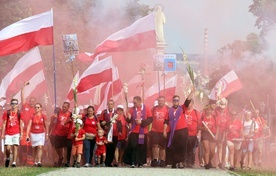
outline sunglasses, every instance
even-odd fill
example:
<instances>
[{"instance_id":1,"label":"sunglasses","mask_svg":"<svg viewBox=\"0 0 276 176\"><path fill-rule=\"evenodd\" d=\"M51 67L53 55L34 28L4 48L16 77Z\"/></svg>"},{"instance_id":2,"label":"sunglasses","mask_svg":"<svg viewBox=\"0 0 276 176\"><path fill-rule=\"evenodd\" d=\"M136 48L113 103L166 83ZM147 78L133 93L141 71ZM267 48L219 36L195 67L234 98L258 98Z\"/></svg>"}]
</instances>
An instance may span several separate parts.
<instances>
[{"instance_id":1,"label":"sunglasses","mask_svg":"<svg viewBox=\"0 0 276 176\"><path fill-rule=\"evenodd\" d=\"M173 99L173 102L179 102L179 99Z\"/></svg>"},{"instance_id":2,"label":"sunglasses","mask_svg":"<svg viewBox=\"0 0 276 176\"><path fill-rule=\"evenodd\" d=\"M12 102L11 105L18 105L18 103L16 103Z\"/></svg>"}]
</instances>

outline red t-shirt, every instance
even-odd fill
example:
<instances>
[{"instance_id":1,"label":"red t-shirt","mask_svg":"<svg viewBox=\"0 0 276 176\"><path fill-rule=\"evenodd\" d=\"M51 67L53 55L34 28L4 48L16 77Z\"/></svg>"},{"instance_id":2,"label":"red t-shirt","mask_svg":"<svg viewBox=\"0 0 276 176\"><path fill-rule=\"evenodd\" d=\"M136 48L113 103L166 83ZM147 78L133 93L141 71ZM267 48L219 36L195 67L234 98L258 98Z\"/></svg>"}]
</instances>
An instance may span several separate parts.
<instances>
[{"instance_id":1,"label":"red t-shirt","mask_svg":"<svg viewBox=\"0 0 276 176\"><path fill-rule=\"evenodd\" d=\"M199 112L194 109L193 109L189 111L187 107L185 105L184 108L184 113L186 120L186 124L187 122L189 136L196 136L198 132L198 128L201 124L201 122L200 117L201 117Z\"/></svg>"},{"instance_id":2,"label":"red t-shirt","mask_svg":"<svg viewBox=\"0 0 276 176\"><path fill-rule=\"evenodd\" d=\"M97 131L97 120L95 118L91 118L91 119L87 117L85 118L85 114L84 116L83 114L84 125L83 126L83 130L87 133L91 133L96 135ZM84 117L85 119L84 121Z\"/></svg>"},{"instance_id":3,"label":"red t-shirt","mask_svg":"<svg viewBox=\"0 0 276 176\"><path fill-rule=\"evenodd\" d=\"M159 132L163 133L164 129L164 121L167 120L168 120L168 107L166 106L161 107L159 106L155 106L153 110L153 118L152 127L152 131ZM168 128L167 131L168 133Z\"/></svg>"},{"instance_id":4,"label":"red t-shirt","mask_svg":"<svg viewBox=\"0 0 276 176\"><path fill-rule=\"evenodd\" d=\"M24 115L24 121L23 119L24 125L24 129L26 129L28 125L30 118L31 120L33 116L36 112L35 108L31 106L26 102L22 107L22 111Z\"/></svg>"},{"instance_id":5,"label":"red t-shirt","mask_svg":"<svg viewBox=\"0 0 276 176\"><path fill-rule=\"evenodd\" d=\"M213 134L216 134L217 130L216 132L217 128L217 123L214 115L213 114L210 118L206 118L206 117L203 113L202 118L202 122L206 122L205 123L209 128ZM205 127L203 124L201 125Z\"/></svg>"},{"instance_id":6,"label":"red t-shirt","mask_svg":"<svg viewBox=\"0 0 276 176\"><path fill-rule=\"evenodd\" d=\"M119 116L118 115L117 122L118 124L120 122L122 125L122 131L120 136L119 133L118 129L116 129L116 130L118 134L118 140L125 140L127 136L127 123L124 116L123 115Z\"/></svg>"},{"instance_id":7,"label":"red t-shirt","mask_svg":"<svg viewBox=\"0 0 276 176\"><path fill-rule=\"evenodd\" d=\"M152 114L150 108L149 108L146 106L144 106L146 109L146 115L145 115L143 120L147 119L148 117L152 117ZM132 133L139 133L141 125L136 125L132 131ZM143 106L140 107L138 107L137 110L137 118L140 118L141 117L142 109ZM148 128L146 127L144 127L144 134L147 134L148 132ZM130 114L132 115L135 107L134 107L130 109Z\"/></svg>"},{"instance_id":8,"label":"red t-shirt","mask_svg":"<svg viewBox=\"0 0 276 176\"><path fill-rule=\"evenodd\" d=\"M218 109L215 109L214 112L216 117L217 123L217 124L219 128L219 132L221 133L226 132L227 127L227 123L230 119L229 115L228 108L224 108L221 113Z\"/></svg>"},{"instance_id":9,"label":"red t-shirt","mask_svg":"<svg viewBox=\"0 0 276 176\"><path fill-rule=\"evenodd\" d=\"M83 136L84 134L85 136L85 132L81 127L78 132L78 134L77 138L82 138ZM72 138L72 144L75 145L83 144L83 140L75 141L75 138ZM73 128L72 128L69 134L72 135L70 134L75 134L76 127L75 127Z\"/></svg>"},{"instance_id":10,"label":"red t-shirt","mask_svg":"<svg viewBox=\"0 0 276 176\"><path fill-rule=\"evenodd\" d=\"M96 136L96 141L97 147L96 152L96 156L98 156L102 154L106 153L106 148L105 144L103 145L98 145L97 143L101 142L106 143L106 141L107 141L105 136L102 136L101 138L98 136Z\"/></svg>"},{"instance_id":11,"label":"red t-shirt","mask_svg":"<svg viewBox=\"0 0 276 176\"><path fill-rule=\"evenodd\" d=\"M65 122L67 122L71 117L71 112L67 111L67 112L60 111L57 118L57 122L56 127L54 131L54 134L58 136L67 136L69 135L69 131L72 127L72 124L74 123L68 123L65 125L64 126Z\"/></svg>"},{"instance_id":12,"label":"red t-shirt","mask_svg":"<svg viewBox=\"0 0 276 176\"><path fill-rule=\"evenodd\" d=\"M31 118L32 122L30 132L33 133L41 133L45 132L45 128L44 123L46 123L46 116L43 114L39 115L35 114L34 116L33 114L32 120Z\"/></svg>"},{"instance_id":13,"label":"red t-shirt","mask_svg":"<svg viewBox=\"0 0 276 176\"><path fill-rule=\"evenodd\" d=\"M20 132L20 120L21 119L21 120L25 119L22 117L24 117L22 112L20 110L20 115L20 119L18 117L17 114L17 112L14 112L10 111L9 119L7 116L7 111L5 111L2 117L3 121L7 120L6 121L6 125L5 134L8 135L12 135L19 134Z\"/></svg>"},{"instance_id":14,"label":"red t-shirt","mask_svg":"<svg viewBox=\"0 0 276 176\"><path fill-rule=\"evenodd\" d=\"M243 129L243 124L241 120L239 119L237 119L233 121L230 120L227 124L227 128L228 132L226 138L227 140L231 140L240 138L241 137L240 134Z\"/></svg>"}]
</instances>

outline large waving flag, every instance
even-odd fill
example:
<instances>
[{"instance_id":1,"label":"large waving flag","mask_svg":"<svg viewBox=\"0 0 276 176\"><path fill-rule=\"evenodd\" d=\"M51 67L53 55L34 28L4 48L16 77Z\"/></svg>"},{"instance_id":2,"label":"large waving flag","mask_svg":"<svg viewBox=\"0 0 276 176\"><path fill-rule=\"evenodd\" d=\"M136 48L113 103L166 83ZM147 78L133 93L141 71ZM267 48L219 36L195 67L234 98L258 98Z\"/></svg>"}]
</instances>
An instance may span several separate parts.
<instances>
[{"instance_id":1,"label":"large waving flag","mask_svg":"<svg viewBox=\"0 0 276 176\"><path fill-rule=\"evenodd\" d=\"M23 51L27 51L36 46L41 45L49 45L53 44L53 14L51 10L47 12L43 13L33 16L24 19L10 25L0 31L0 56L17 53Z\"/></svg>"},{"instance_id":2,"label":"large waving flag","mask_svg":"<svg viewBox=\"0 0 276 176\"><path fill-rule=\"evenodd\" d=\"M209 96L209 98L213 100L217 100L221 98L225 98L231 94L235 92L243 87L238 77L234 71L232 70L220 79L216 84L212 90Z\"/></svg>"},{"instance_id":3,"label":"large waving flag","mask_svg":"<svg viewBox=\"0 0 276 176\"><path fill-rule=\"evenodd\" d=\"M43 69L43 65L40 53L38 48L36 47L26 54L21 58L18 61L10 72L2 79L1 86L1 91L0 95L2 96L11 98L14 95L20 90L24 83L25 82L29 81L33 76L41 70Z\"/></svg>"},{"instance_id":4,"label":"large waving flag","mask_svg":"<svg viewBox=\"0 0 276 176\"><path fill-rule=\"evenodd\" d=\"M111 56L99 61L93 62L84 72L80 78L80 79L79 83L77 87L78 93L80 93L88 90L102 83L103 82L107 82L112 81L112 65L113 65L112 61L112 57Z\"/></svg>"},{"instance_id":5,"label":"large waving flag","mask_svg":"<svg viewBox=\"0 0 276 176\"><path fill-rule=\"evenodd\" d=\"M155 48L156 46L155 20L155 17L153 13L150 14L138 20L131 25L111 35L107 38L100 44L97 46L95 51L91 57L92 60L94 58L101 53L110 52L132 51L135 51L150 48Z\"/></svg>"},{"instance_id":6,"label":"large waving flag","mask_svg":"<svg viewBox=\"0 0 276 176\"><path fill-rule=\"evenodd\" d=\"M41 97L46 93L47 95L48 91L48 88L44 74L43 69L36 74L29 80L28 79L29 84L27 88L26 86L25 93L25 95L26 99L27 99L32 96L33 97ZM21 99L20 95L21 91L21 90L13 97L16 98L19 100L19 104Z\"/></svg>"},{"instance_id":7,"label":"large waving flag","mask_svg":"<svg viewBox=\"0 0 276 176\"><path fill-rule=\"evenodd\" d=\"M174 76L166 80L165 85L165 90L164 87L164 82L162 79L160 82L160 95L165 96L167 100L168 99L171 99L175 94L176 87L177 81L177 75ZM148 89L145 93L146 104L150 106L153 106L154 102L159 96L159 92L158 83L156 83Z\"/></svg>"}]
</instances>

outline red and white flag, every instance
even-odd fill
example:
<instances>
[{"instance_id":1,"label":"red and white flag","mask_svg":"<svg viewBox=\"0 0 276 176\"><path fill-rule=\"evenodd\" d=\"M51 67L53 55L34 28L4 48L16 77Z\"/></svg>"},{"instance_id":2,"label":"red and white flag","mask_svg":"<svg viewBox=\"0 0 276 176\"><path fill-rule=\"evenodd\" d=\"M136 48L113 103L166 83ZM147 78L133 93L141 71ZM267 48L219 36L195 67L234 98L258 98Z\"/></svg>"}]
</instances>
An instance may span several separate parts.
<instances>
[{"instance_id":1,"label":"red and white flag","mask_svg":"<svg viewBox=\"0 0 276 176\"><path fill-rule=\"evenodd\" d=\"M160 95L164 96L167 98L165 99L172 98L175 94L176 87L177 81L177 75L176 75L166 80L165 85L165 90L164 87L164 82L162 79L160 82ZM158 83L155 83L153 86L148 89L145 93L146 104L150 106L153 106L154 102L159 96L159 92Z\"/></svg>"},{"instance_id":2,"label":"red and white flag","mask_svg":"<svg viewBox=\"0 0 276 176\"><path fill-rule=\"evenodd\" d=\"M95 51L91 57L92 60L94 58L101 53L110 52L134 51L150 48L155 48L156 46L155 20L155 17L153 13L150 14L138 20L131 25L111 35L107 38L100 44L97 46Z\"/></svg>"},{"instance_id":3,"label":"red and white flag","mask_svg":"<svg viewBox=\"0 0 276 176\"><path fill-rule=\"evenodd\" d=\"M107 82L112 81L112 68L113 64L112 62L112 58L111 56L99 61L93 62L84 72L80 78L79 85L78 83L77 89L78 93L80 93L88 90L104 82Z\"/></svg>"},{"instance_id":4,"label":"red and white flag","mask_svg":"<svg viewBox=\"0 0 276 176\"><path fill-rule=\"evenodd\" d=\"M220 98L225 98L231 94L235 92L243 87L238 77L234 71L232 70L220 79L216 84L212 90L209 96L209 98L213 100L217 100Z\"/></svg>"},{"instance_id":5,"label":"red and white flag","mask_svg":"<svg viewBox=\"0 0 276 176\"><path fill-rule=\"evenodd\" d=\"M18 61L10 72L2 79L1 86L0 86L2 90L0 94L2 98L3 97L11 98L20 90L24 83L28 81L36 74L41 70L43 69L43 65L40 53L38 48L36 47L26 54L21 58Z\"/></svg>"},{"instance_id":6,"label":"red and white flag","mask_svg":"<svg viewBox=\"0 0 276 176\"><path fill-rule=\"evenodd\" d=\"M3 56L29 50L34 47L40 45L53 45L53 15L52 10L50 11L33 16L24 19L10 25L0 31L0 56Z\"/></svg>"},{"instance_id":7,"label":"red and white flag","mask_svg":"<svg viewBox=\"0 0 276 176\"><path fill-rule=\"evenodd\" d=\"M128 97L131 99L135 96L139 95L140 97L141 93L141 89L144 83L143 78L142 80L142 75L135 75L135 76L131 78L131 80L127 83L128 89Z\"/></svg>"},{"instance_id":8,"label":"red and white flag","mask_svg":"<svg viewBox=\"0 0 276 176\"><path fill-rule=\"evenodd\" d=\"M48 88L44 74L43 69L36 74L29 80L28 79L29 84L28 87L26 87L24 94L26 98L27 99L32 96L33 97L37 97L35 98L41 97L46 93L44 92L48 92ZM21 95L20 97L21 90L13 97L16 98L20 101L18 102L21 103Z\"/></svg>"}]
</instances>

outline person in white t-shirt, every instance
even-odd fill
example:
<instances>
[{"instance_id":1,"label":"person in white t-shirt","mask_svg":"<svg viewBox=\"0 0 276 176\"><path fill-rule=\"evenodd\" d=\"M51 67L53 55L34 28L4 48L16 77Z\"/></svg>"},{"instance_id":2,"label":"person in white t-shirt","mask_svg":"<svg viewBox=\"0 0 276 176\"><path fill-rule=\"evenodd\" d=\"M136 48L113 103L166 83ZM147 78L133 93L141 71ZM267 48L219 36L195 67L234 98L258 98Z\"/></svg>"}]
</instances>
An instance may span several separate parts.
<instances>
[{"instance_id":1,"label":"person in white t-shirt","mask_svg":"<svg viewBox=\"0 0 276 176\"><path fill-rule=\"evenodd\" d=\"M248 160L247 165L248 163L247 169L251 169L252 159L252 154L254 146L254 142L253 140L254 136L257 132L259 127L257 123L251 118L252 114L251 111L246 111L245 114L245 118L243 122L243 134L244 140L242 146L242 152L240 164L242 169L244 168L244 160L247 153L248 155Z\"/></svg>"}]
</instances>

